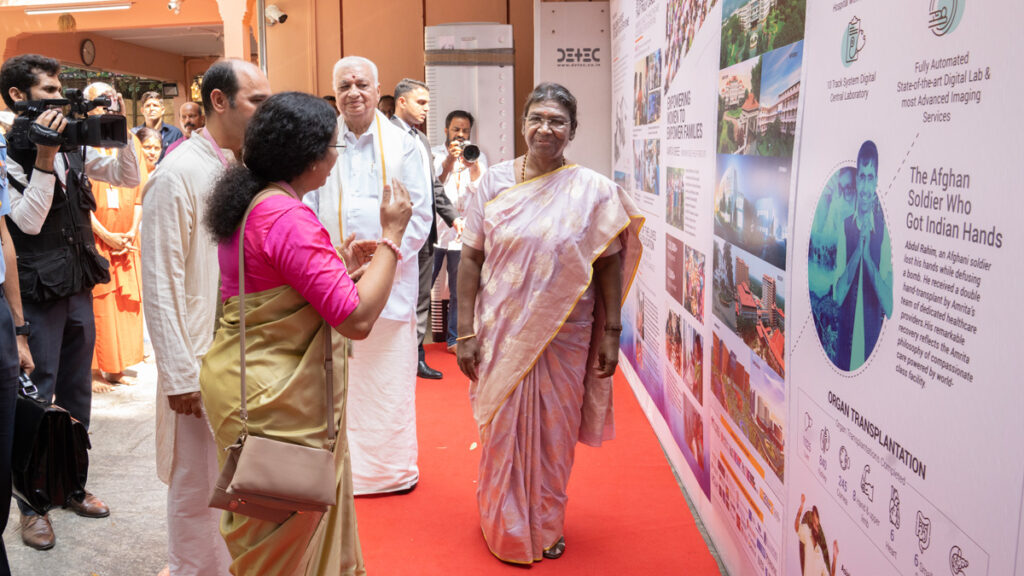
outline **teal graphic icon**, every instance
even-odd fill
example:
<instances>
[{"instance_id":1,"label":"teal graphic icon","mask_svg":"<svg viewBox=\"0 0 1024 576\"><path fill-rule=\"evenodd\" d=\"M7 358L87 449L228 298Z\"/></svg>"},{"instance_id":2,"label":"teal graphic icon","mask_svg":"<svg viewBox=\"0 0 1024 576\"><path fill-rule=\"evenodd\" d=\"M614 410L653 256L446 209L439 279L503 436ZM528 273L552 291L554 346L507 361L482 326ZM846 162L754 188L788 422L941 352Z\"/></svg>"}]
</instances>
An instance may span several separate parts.
<instances>
[{"instance_id":1,"label":"teal graphic icon","mask_svg":"<svg viewBox=\"0 0 1024 576\"><path fill-rule=\"evenodd\" d=\"M928 25L933 34L940 37L949 34L954 31L960 22L965 8L966 0L930 0Z\"/></svg>"},{"instance_id":2,"label":"teal graphic icon","mask_svg":"<svg viewBox=\"0 0 1024 576\"><path fill-rule=\"evenodd\" d=\"M841 59L845 67L849 67L853 62L857 61L859 54L865 46L866 40L866 36L863 30L861 20L855 15L850 21L845 29L842 37L841 54Z\"/></svg>"}]
</instances>

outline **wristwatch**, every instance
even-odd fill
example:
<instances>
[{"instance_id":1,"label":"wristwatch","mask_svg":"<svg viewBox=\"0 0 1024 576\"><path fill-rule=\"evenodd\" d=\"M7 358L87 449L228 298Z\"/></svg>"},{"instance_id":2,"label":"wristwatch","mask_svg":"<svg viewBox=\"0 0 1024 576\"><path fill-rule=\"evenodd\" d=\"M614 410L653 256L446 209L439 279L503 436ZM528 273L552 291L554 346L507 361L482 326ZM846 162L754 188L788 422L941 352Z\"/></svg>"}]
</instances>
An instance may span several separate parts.
<instances>
[{"instance_id":1,"label":"wristwatch","mask_svg":"<svg viewBox=\"0 0 1024 576\"><path fill-rule=\"evenodd\" d=\"M18 336L27 336L31 334L31 325L27 320L20 326L15 326L15 334Z\"/></svg>"}]
</instances>

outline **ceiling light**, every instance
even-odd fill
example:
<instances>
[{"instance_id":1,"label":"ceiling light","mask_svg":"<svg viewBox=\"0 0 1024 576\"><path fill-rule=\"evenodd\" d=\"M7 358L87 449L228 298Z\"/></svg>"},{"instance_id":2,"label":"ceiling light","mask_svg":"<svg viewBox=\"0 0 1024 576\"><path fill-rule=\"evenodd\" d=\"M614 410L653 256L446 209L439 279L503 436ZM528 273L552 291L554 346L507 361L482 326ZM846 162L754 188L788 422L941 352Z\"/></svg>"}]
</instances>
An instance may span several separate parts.
<instances>
[{"instance_id":1,"label":"ceiling light","mask_svg":"<svg viewBox=\"0 0 1024 576\"><path fill-rule=\"evenodd\" d=\"M25 8L25 14L30 15L60 14L78 12L96 12L101 11L124 10L130 9L132 3L128 2L121 3L99 4L83 5L84 4L71 5L66 5L41 8Z\"/></svg>"}]
</instances>

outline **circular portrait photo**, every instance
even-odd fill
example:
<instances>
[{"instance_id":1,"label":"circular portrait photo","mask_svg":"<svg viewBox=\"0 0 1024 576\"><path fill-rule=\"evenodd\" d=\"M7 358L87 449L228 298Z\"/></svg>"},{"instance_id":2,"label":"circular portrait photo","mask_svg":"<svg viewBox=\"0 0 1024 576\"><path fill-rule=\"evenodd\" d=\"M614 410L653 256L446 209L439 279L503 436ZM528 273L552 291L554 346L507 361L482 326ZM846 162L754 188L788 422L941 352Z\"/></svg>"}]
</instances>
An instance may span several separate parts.
<instances>
[{"instance_id":1,"label":"circular portrait photo","mask_svg":"<svg viewBox=\"0 0 1024 576\"><path fill-rule=\"evenodd\" d=\"M835 367L843 371L852 372L863 366L874 351L886 319L891 318L893 305L893 280L890 238L877 192L879 177L878 147L870 140L861 144L855 166L842 166L835 171L826 182L815 211L810 237L808 259L808 276L810 300L817 335L825 353Z\"/></svg>"}]
</instances>

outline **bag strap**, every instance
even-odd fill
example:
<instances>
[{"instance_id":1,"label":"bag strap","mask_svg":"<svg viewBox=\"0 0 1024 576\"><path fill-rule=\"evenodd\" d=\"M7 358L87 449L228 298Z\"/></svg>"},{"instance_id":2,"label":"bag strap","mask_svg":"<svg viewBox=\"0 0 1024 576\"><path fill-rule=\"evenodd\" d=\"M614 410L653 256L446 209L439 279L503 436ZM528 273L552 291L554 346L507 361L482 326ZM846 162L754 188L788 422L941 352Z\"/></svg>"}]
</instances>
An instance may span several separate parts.
<instances>
[{"instance_id":1,"label":"bag strap","mask_svg":"<svg viewBox=\"0 0 1024 576\"><path fill-rule=\"evenodd\" d=\"M247 420L248 422L246 375L246 320L244 266L244 246L246 222L253 209L263 200L272 195L282 195L294 197L285 190L277 188L269 188L259 193L251 202L242 219L239 235L239 266L240 350L240 388L241 398L240 415L242 423L242 438L248 435ZM326 397L328 442L332 452L336 441L336 424L333 414L334 394L332 341L332 329L325 321L324 354L324 367L326 378Z\"/></svg>"}]
</instances>

